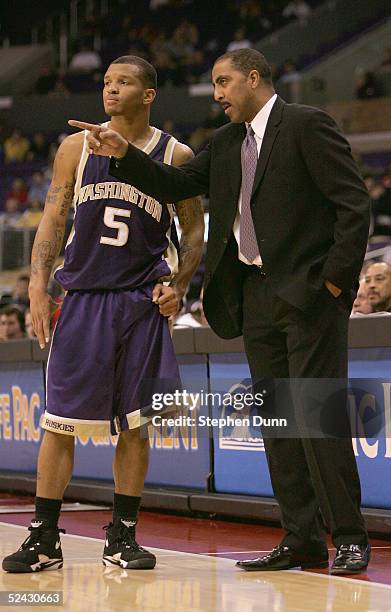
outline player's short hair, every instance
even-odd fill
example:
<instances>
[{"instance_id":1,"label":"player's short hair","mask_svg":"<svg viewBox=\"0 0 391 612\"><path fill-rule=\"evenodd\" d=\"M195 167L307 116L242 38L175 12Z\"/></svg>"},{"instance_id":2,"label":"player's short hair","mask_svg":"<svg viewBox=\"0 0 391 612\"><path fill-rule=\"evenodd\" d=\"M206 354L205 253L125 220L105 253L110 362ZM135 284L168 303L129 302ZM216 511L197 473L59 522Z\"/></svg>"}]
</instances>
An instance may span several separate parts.
<instances>
[{"instance_id":1,"label":"player's short hair","mask_svg":"<svg viewBox=\"0 0 391 612\"><path fill-rule=\"evenodd\" d=\"M23 312L17 307L11 305L3 307L0 311L0 316L5 315L5 316L9 316L16 315L17 318L22 332L25 332L25 321Z\"/></svg>"},{"instance_id":2,"label":"player's short hair","mask_svg":"<svg viewBox=\"0 0 391 612\"><path fill-rule=\"evenodd\" d=\"M271 68L264 55L255 49L246 48L244 49L239 49L227 52L216 59L215 64L220 61L227 59L230 59L235 68L246 76L253 70L257 70L262 79L268 84L272 85L272 75Z\"/></svg>"},{"instance_id":3,"label":"player's short hair","mask_svg":"<svg viewBox=\"0 0 391 612\"><path fill-rule=\"evenodd\" d=\"M157 90L157 74L155 68L148 62L142 58L138 56L132 55L126 55L118 58L112 61L111 64L128 64L136 66L139 70L139 77L143 84L146 89L153 88L151 89Z\"/></svg>"}]
</instances>

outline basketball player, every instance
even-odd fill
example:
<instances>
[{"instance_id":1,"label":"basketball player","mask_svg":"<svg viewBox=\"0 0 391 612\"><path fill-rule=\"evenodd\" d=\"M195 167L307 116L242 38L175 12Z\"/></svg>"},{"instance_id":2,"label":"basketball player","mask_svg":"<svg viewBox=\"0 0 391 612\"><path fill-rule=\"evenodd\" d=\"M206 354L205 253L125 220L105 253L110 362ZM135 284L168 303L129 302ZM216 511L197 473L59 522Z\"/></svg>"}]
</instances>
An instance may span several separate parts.
<instances>
[{"instance_id":1,"label":"basketball player","mask_svg":"<svg viewBox=\"0 0 391 612\"><path fill-rule=\"evenodd\" d=\"M64 265L56 270L55 278L67 292L53 336L47 370L46 410L40 423L45 430L38 458L36 512L28 537L18 551L3 559L3 569L9 572L30 572L61 568L63 564L58 522L63 494L72 474L75 435L119 434L113 466L115 486L113 520L107 527L103 563L129 569L147 569L155 567L156 557L136 543L135 528L148 461L149 437L140 435L140 428L148 419L142 411L149 405L146 381L161 380L168 384L177 384L179 375L167 319L176 313L187 286L199 262L203 245L203 214L199 199L176 205L182 234L179 269L170 269L164 253L168 250L173 208L145 195L129 185L113 179L108 173L109 159L90 154L84 132L66 137L58 150L44 212L33 246L29 293L34 330L42 349L49 340L49 324L52 305L47 286L52 267L62 243L68 211L73 201L75 211L74 226L66 246ZM183 163L193 155L189 148L149 124L150 108L156 94L156 71L149 63L135 56L117 58L109 67L104 78L103 100L110 126L153 158L177 165ZM169 286L161 279L170 278Z\"/></svg>"}]
</instances>

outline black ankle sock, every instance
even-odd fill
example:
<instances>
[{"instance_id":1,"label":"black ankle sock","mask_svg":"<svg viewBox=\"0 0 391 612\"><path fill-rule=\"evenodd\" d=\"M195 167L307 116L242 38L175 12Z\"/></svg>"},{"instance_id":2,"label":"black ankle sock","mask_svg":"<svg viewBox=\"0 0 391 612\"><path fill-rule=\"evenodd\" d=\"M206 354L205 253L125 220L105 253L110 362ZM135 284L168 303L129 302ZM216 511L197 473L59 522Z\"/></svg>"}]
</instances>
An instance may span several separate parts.
<instances>
[{"instance_id":1,"label":"black ankle sock","mask_svg":"<svg viewBox=\"0 0 391 612\"><path fill-rule=\"evenodd\" d=\"M35 520L40 521L44 521L49 527L53 528L57 528L62 503L62 499L53 499L37 497L35 499Z\"/></svg>"},{"instance_id":2,"label":"black ankle sock","mask_svg":"<svg viewBox=\"0 0 391 612\"><path fill-rule=\"evenodd\" d=\"M114 494L113 518L113 522L119 521L121 519L125 519L131 521L136 521L141 501L141 497L131 496L115 493Z\"/></svg>"}]
</instances>

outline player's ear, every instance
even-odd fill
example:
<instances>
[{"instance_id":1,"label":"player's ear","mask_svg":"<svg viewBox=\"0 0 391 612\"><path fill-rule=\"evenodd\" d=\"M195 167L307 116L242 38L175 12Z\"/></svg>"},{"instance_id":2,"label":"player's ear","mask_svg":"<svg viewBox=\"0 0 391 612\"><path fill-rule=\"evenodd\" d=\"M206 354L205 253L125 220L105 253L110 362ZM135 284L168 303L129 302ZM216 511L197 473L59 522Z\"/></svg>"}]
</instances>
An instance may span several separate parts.
<instances>
[{"instance_id":1,"label":"player's ear","mask_svg":"<svg viewBox=\"0 0 391 612\"><path fill-rule=\"evenodd\" d=\"M146 104L151 104L154 100L156 96L156 90L151 88L149 89L144 90L144 96L143 103Z\"/></svg>"}]
</instances>

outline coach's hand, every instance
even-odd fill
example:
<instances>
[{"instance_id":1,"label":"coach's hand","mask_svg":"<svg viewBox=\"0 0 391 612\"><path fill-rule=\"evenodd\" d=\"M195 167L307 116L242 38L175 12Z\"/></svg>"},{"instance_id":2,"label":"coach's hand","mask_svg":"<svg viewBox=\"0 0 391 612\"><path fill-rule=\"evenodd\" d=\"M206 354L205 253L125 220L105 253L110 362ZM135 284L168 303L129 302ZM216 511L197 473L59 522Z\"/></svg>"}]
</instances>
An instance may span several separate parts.
<instances>
[{"instance_id":1,"label":"coach's hand","mask_svg":"<svg viewBox=\"0 0 391 612\"><path fill-rule=\"evenodd\" d=\"M178 293L175 287L170 286L166 286L158 282L154 287L152 295L152 301L158 305L159 305L159 310L162 315L166 317L169 317L174 315L178 312L180 303L182 298Z\"/></svg>"},{"instance_id":2,"label":"coach's hand","mask_svg":"<svg viewBox=\"0 0 391 612\"><path fill-rule=\"evenodd\" d=\"M68 123L73 127L89 131L87 138L90 153L103 156L113 156L119 159L125 156L128 148L128 143L126 139L122 137L119 133L105 126L83 122L75 120L69 120Z\"/></svg>"},{"instance_id":3,"label":"coach's hand","mask_svg":"<svg viewBox=\"0 0 391 612\"><path fill-rule=\"evenodd\" d=\"M37 337L41 349L45 348L45 343L49 343L50 339L50 326L51 318L54 312L58 307L58 305L46 291L39 290L41 291L30 291L30 309L33 327L35 334Z\"/></svg>"}]
</instances>

